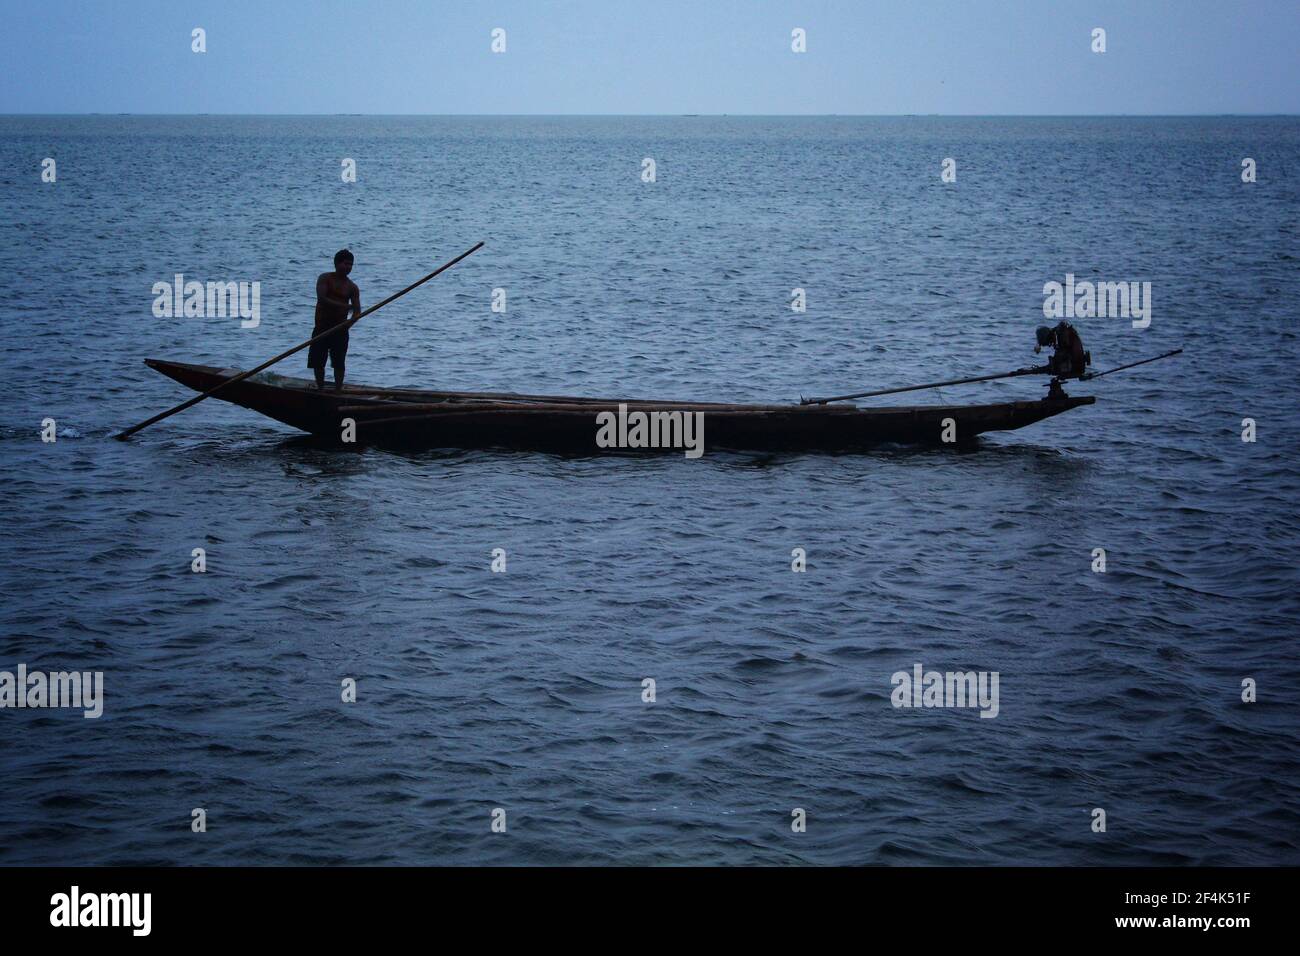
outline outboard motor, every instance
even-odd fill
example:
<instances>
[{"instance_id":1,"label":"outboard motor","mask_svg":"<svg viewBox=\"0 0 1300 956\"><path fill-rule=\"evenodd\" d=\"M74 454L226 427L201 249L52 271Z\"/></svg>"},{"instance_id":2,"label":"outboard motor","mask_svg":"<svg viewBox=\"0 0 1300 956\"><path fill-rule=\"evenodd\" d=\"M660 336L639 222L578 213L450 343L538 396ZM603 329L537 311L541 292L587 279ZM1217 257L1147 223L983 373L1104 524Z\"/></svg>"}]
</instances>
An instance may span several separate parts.
<instances>
[{"instance_id":1,"label":"outboard motor","mask_svg":"<svg viewBox=\"0 0 1300 956\"><path fill-rule=\"evenodd\" d=\"M1049 385L1048 398L1059 399L1068 397L1061 387L1061 380L1071 378L1082 379L1091 363L1090 353L1084 350L1081 337L1071 324L1063 320L1054 328L1043 326L1037 328L1035 354L1048 347L1054 349L1046 368L1053 376Z\"/></svg>"},{"instance_id":2,"label":"outboard motor","mask_svg":"<svg viewBox=\"0 0 1300 956\"><path fill-rule=\"evenodd\" d=\"M1054 328L1042 326L1036 330L1037 343L1035 354L1048 347L1053 348L1053 353L1049 360L1049 371L1059 379L1082 377L1091 363L1090 353L1084 350L1082 339L1071 324L1063 320Z\"/></svg>"}]
</instances>

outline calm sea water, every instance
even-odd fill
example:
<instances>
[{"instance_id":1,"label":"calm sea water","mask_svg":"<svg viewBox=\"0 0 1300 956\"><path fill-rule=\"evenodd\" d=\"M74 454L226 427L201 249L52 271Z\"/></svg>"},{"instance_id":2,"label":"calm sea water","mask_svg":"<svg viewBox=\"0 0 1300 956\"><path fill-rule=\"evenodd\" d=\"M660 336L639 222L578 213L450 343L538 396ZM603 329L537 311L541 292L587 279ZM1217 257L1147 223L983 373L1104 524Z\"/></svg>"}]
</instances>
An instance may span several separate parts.
<instances>
[{"instance_id":1,"label":"calm sea water","mask_svg":"<svg viewBox=\"0 0 1300 956\"><path fill-rule=\"evenodd\" d=\"M442 118L0 117L0 272L7 330L0 391L0 669L103 671L105 712L0 710L0 863L1300 864L1298 442L1298 119ZM1182 357L1072 388L1098 403L964 452L891 448L863 456L706 454L700 461L445 451L344 453L322 449L247 411L212 400L120 444L106 436L189 395L141 364L149 356L247 367L308 336L316 275L348 244L365 303L375 302L481 238L486 249L354 330L349 376L368 383L768 401L999 371L1027 364L1047 281L1077 277L1152 282L1151 327L1111 318L1078 321L1098 369L1182 346ZM180 272L193 279L260 281L262 321L154 318L151 286ZM999 672L1000 713L891 707L892 673L924 668ZM1043 383L1026 379L921 394L921 402L1036 398ZM1257 160L1258 183L1240 181L1242 157ZM791 549L807 549L807 573L791 573ZM43 158L57 159L57 183L40 183ZM793 288L807 289L807 314L788 308ZM488 570L493 548L507 550L507 573ZM357 160L358 182L340 181L342 158ZM39 440L44 417L57 419L58 442ZM206 809L208 832L191 833L192 809ZM947 156L957 159L957 183L938 179ZM657 161L657 183L640 181L643 158ZM189 570L196 547L207 549L207 573ZM807 811L807 833L791 832L792 809ZM1107 550L1107 573L1091 571L1094 548ZM506 811L507 832L490 832L494 807ZM508 294L504 315L488 308L496 287ZM1107 811L1107 832L1092 833L1093 808ZM1243 418L1256 420L1258 441L1241 441ZM277 370L306 374L298 355Z\"/></svg>"}]
</instances>

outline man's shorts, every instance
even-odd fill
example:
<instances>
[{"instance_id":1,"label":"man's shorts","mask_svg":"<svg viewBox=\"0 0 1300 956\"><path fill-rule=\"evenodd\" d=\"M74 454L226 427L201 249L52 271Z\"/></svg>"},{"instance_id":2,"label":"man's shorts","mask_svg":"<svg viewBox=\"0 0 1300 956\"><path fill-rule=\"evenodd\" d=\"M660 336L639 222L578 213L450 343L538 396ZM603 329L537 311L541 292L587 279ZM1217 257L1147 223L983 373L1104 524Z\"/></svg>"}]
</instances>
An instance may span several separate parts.
<instances>
[{"instance_id":1,"label":"man's shorts","mask_svg":"<svg viewBox=\"0 0 1300 956\"><path fill-rule=\"evenodd\" d=\"M331 365L335 369L343 369L350 336L346 330L315 342L309 347L307 363L309 368L324 368L327 354Z\"/></svg>"}]
</instances>

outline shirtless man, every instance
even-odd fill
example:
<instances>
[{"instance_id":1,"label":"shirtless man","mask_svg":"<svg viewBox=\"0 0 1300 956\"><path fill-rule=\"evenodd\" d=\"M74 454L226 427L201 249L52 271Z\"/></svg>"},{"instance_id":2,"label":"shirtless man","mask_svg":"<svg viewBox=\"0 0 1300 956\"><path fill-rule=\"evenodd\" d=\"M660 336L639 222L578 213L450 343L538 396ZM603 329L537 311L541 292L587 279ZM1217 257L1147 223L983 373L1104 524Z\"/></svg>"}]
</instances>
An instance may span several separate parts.
<instances>
[{"instance_id":1,"label":"shirtless man","mask_svg":"<svg viewBox=\"0 0 1300 956\"><path fill-rule=\"evenodd\" d=\"M334 256L335 271L320 274L316 284L317 300L313 335L317 335L362 313L358 286L348 278L354 263L353 254L345 248ZM323 389L325 382L325 360L328 355L333 370L336 391L342 388L345 374L345 358L349 342L349 331L345 329L312 344L309 349L307 364L314 372L317 389Z\"/></svg>"}]
</instances>

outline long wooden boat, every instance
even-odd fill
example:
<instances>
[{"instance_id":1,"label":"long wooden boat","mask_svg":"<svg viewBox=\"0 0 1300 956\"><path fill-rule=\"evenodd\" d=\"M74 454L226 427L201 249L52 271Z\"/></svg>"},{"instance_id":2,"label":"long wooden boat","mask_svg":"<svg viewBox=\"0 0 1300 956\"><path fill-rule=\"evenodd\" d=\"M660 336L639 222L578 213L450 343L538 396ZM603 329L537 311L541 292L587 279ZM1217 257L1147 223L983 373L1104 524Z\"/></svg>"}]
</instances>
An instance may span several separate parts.
<instances>
[{"instance_id":1,"label":"long wooden boat","mask_svg":"<svg viewBox=\"0 0 1300 956\"><path fill-rule=\"evenodd\" d=\"M975 405L896 406L863 408L845 404L811 405L776 405L657 401L507 393L474 393L346 385L338 392L331 384L321 391L309 380L262 373L222 388L212 396L245 407L303 431L341 441L349 419L356 444L462 448L500 447L549 451L605 452L597 443L599 413L647 413L703 413L703 449L769 450L854 450L886 443L942 443L945 427L962 444L985 432L1017 429L1095 401L1094 397L1047 397L1037 400ZM238 375L240 370L148 359L145 364L195 391L204 392ZM683 454L682 447L649 449Z\"/></svg>"}]
</instances>

